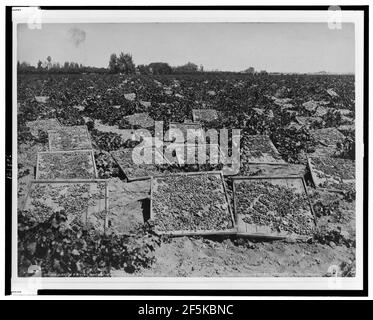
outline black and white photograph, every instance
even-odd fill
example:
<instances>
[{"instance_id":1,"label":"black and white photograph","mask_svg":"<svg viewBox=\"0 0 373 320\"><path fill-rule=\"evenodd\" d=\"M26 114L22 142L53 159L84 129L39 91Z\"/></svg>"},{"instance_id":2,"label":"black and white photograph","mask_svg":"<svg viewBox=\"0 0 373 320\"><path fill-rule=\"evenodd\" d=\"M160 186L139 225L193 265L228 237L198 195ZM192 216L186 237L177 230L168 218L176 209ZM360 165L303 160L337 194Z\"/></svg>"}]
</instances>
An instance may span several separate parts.
<instances>
[{"instance_id":1,"label":"black and white photograph","mask_svg":"<svg viewBox=\"0 0 373 320\"><path fill-rule=\"evenodd\" d=\"M143 10L46 10L35 8L13 8L11 26L13 31L12 156L6 159L11 163L12 205L12 291L28 292L40 289L232 289L361 290L363 285L363 133L365 124L363 83L364 69L364 13L334 6L321 10L276 11L266 10L175 10L171 11Z\"/></svg>"}]
</instances>

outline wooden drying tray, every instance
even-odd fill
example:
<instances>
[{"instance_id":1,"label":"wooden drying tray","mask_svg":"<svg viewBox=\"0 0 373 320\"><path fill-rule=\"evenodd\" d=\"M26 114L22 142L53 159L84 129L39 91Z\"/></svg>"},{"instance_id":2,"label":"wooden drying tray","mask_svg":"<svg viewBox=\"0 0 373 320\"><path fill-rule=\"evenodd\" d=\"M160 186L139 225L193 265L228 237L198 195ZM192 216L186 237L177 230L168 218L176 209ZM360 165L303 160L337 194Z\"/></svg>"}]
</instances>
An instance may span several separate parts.
<instances>
[{"instance_id":1,"label":"wooden drying tray","mask_svg":"<svg viewBox=\"0 0 373 320\"><path fill-rule=\"evenodd\" d=\"M32 130L32 128L30 126L31 123L39 122L42 121L55 120L56 124L59 127L57 128L63 127L58 118L50 118L46 119L39 119L31 121L27 121L26 123L26 127L29 128L29 132L34 136L31 132ZM48 133L49 130L53 130L48 128L42 128L44 129L39 129L46 133ZM26 130L22 131L20 131L20 133L24 133L28 131Z\"/></svg>"},{"instance_id":2,"label":"wooden drying tray","mask_svg":"<svg viewBox=\"0 0 373 320\"><path fill-rule=\"evenodd\" d=\"M338 193L342 194L346 191L340 189L328 188L323 188L318 186L317 182L318 180L314 171L315 169L310 160L311 157L307 157L307 160L308 166L310 170L311 177L316 190L318 190L326 192ZM346 184L351 184L355 183L355 180L345 179L347 180L344 180Z\"/></svg>"},{"instance_id":3,"label":"wooden drying tray","mask_svg":"<svg viewBox=\"0 0 373 320\"><path fill-rule=\"evenodd\" d=\"M282 163L276 164L275 163L267 164L259 163L261 164L255 164L249 163L249 172L255 172L259 170L263 170L261 171L258 176L262 176L273 177L277 176L281 177L286 176L292 176L297 177L304 176L306 172L306 165Z\"/></svg>"},{"instance_id":4,"label":"wooden drying tray","mask_svg":"<svg viewBox=\"0 0 373 320\"><path fill-rule=\"evenodd\" d=\"M94 156L94 152L91 148L87 150L77 150L57 151L48 151L38 152L37 157L36 174L35 176L36 180L48 180L46 179L39 179L39 173L40 175L39 168L40 154L52 154L71 153L82 153L89 152L92 160L93 165L94 175L95 177L91 179L97 179L98 177L97 169L95 160ZM56 180L62 181L66 181L68 182L73 181L82 180L82 178L69 179L65 179L59 178Z\"/></svg>"},{"instance_id":5,"label":"wooden drying tray","mask_svg":"<svg viewBox=\"0 0 373 320\"><path fill-rule=\"evenodd\" d=\"M37 179L39 180L34 179L36 180L31 180L28 184L27 188L27 192L21 210L25 210L26 205L28 199L30 195L31 188L33 184L69 184L69 183L73 184L86 183L90 184L99 183L105 183L105 212L106 210L104 225L104 234L107 227L109 210L108 186L108 180L104 179L94 179L66 180L51 180Z\"/></svg>"},{"instance_id":6,"label":"wooden drying tray","mask_svg":"<svg viewBox=\"0 0 373 320\"><path fill-rule=\"evenodd\" d=\"M185 127L189 126L192 128L186 128L189 129L193 129L197 131L200 130L202 131L202 137L204 141L204 143L206 143L205 139L206 139L204 130L201 124L202 123L196 122L170 122L169 124L169 128L168 132L171 133L171 130L173 130L177 129L183 132L183 134L184 134L183 130L178 126L185 126ZM173 139L170 139L170 134L164 136L164 142L173 142ZM187 137L184 136L184 142L187 142Z\"/></svg>"},{"instance_id":7,"label":"wooden drying tray","mask_svg":"<svg viewBox=\"0 0 373 320\"><path fill-rule=\"evenodd\" d=\"M254 224L249 224L245 223L237 212L236 205L237 205L236 194L236 184L238 181L257 180L273 180L277 181L282 180L286 181L283 185L289 186L288 180L292 180L291 187L296 187L297 191L304 192L307 197L308 198L308 194L305 182L303 177L289 176L282 176L284 177L276 176L272 177L262 176L251 176L253 177L242 176L232 177L233 183L233 196L235 216L237 223L237 228L238 230L237 235L247 237L262 239L275 240L283 239L291 237L302 238L309 238L309 236L303 236L292 234L271 231L270 227L265 226L261 226ZM308 199L308 201L310 208L310 213L312 214L316 227L316 217L313 210L310 200ZM298 186L293 184L297 182ZM294 181L298 180L298 182Z\"/></svg>"},{"instance_id":8,"label":"wooden drying tray","mask_svg":"<svg viewBox=\"0 0 373 320\"><path fill-rule=\"evenodd\" d=\"M250 168L250 165L264 165L283 166L287 166L288 164L286 161L281 158L280 160L272 161L271 162L267 161L262 162L256 161L250 161L250 159L247 163L249 166ZM270 138L269 137L268 135L252 135L255 136L262 136L267 138L271 149L273 149L271 150L279 155L281 155L280 154ZM274 159L273 156L272 158Z\"/></svg>"},{"instance_id":9,"label":"wooden drying tray","mask_svg":"<svg viewBox=\"0 0 373 320\"><path fill-rule=\"evenodd\" d=\"M199 109L192 109L192 117L194 122L204 121L209 122L211 122L217 120L219 117L218 113L216 109L206 108L203 108ZM201 113L208 113L210 117L208 118L210 119L202 119L201 117Z\"/></svg>"},{"instance_id":10,"label":"wooden drying tray","mask_svg":"<svg viewBox=\"0 0 373 320\"><path fill-rule=\"evenodd\" d=\"M117 159L118 158L114 155L117 150L110 152L110 153L112 157L117 164L121 170L125 175L128 181L131 182L145 180L151 179L152 175L146 176L130 176L119 162ZM163 153L162 156L166 163L164 164L166 165L170 165L171 167L171 164L166 157L163 156ZM130 149L134 149L132 148L127 148ZM156 152L160 152L158 151L156 150Z\"/></svg>"},{"instance_id":11,"label":"wooden drying tray","mask_svg":"<svg viewBox=\"0 0 373 320\"><path fill-rule=\"evenodd\" d=\"M84 126L85 128L86 133L88 141L89 141L90 149L93 149L92 144L91 136L90 136L88 128L86 125L76 125L78 126L62 126L57 129L49 130L48 131L48 142L49 150L53 152L54 151L70 151L68 150L52 150L51 145L51 141L49 132L51 131L58 131L59 129L63 129L71 127L82 127ZM75 150L88 150L85 148L81 149L77 148L79 149L72 149Z\"/></svg>"},{"instance_id":12,"label":"wooden drying tray","mask_svg":"<svg viewBox=\"0 0 373 320\"><path fill-rule=\"evenodd\" d=\"M221 179L224 191L226 201L228 206L227 209L229 211L231 219L233 224L233 228L224 230L191 230L159 231L155 232L160 235L179 236L205 236L222 235L220 236L229 235L233 235L237 233L237 227L234 215L231 209L230 203L229 199L227 195L224 179L222 172L218 171L207 171L205 172L195 172L179 173L168 175L167 176L177 175L180 176L186 176L211 175L218 175ZM150 210L150 218L152 219L156 216L153 212L153 180L156 179L166 177L165 175L156 176L152 177L151 183Z\"/></svg>"}]
</instances>

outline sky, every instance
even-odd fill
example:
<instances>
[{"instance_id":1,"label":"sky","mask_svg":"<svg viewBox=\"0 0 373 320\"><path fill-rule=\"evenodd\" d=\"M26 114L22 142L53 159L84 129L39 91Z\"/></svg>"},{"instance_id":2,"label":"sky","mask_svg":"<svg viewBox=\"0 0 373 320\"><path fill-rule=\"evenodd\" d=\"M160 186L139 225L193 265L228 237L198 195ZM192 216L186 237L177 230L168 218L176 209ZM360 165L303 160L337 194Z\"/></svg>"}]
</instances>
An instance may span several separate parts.
<instances>
[{"instance_id":1,"label":"sky","mask_svg":"<svg viewBox=\"0 0 373 320\"><path fill-rule=\"evenodd\" d=\"M87 66L107 67L110 55L114 53L118 54L122 51L131 54L136 65L154 62L166 62L173 66L181 65L190 61L199 65L203 65L205 70L242 71L251 66L258 70L265 70L269 72L316 72L323 71L335 73L353 73L355 68L355 41L353 24L342 24L342 29L329 29L327 23L114 23L71 24L42 24L42 29L29 29L26 24L18 24L17 37L17 60L35 65L39 59L44 61L49 54L54 62L74 61Z\"/></svg>"}]
</instances>

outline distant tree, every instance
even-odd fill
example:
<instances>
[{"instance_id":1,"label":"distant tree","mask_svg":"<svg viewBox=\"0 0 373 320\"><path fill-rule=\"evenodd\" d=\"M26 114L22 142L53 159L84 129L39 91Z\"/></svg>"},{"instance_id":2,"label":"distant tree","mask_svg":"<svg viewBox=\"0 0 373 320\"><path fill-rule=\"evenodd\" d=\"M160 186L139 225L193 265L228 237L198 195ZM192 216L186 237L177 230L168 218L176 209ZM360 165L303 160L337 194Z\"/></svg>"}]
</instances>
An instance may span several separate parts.
<instances>
[{"instance_id":1,"label":"distant tree","mask_svg":"<svg viewBox=\"0 0 373 320\"><path fill-rule=\"evenodd\" d=\"M204 68L202 64L201 63L199 70L200 72L204 72Z\"/></svg>"},{"instance_id":2,"label":"distant tree","mask_svg":"<svg viewBox=\"0 0 373 320\"><path fill-rule=\"evenodd\" d=\"M119 72L118 61L117 55L114 53L112 54L111 54L109 62L109 71L112 73L117 73Z\"/></svg>"},{"instance_id":3,"label":"distant tree","mask_svg":"<svg viewBox=\"0 0 373 320\"><path fill-rule=\"evenodd\" d=\"M135 72L135 65L132 58L132 55L128 54L129 53L125 54L122 52L121 52L117 60L118 68L119 68L119 72L121 72L125 74L134 74Z\"/></svg>"},{"instance_id":4,"label":"distant tree","mask_svg":"<svg viewBox=\"0 0 373 320\"><path fill-rule=\"evenodd\" d=\"M254 74L255 73L255 69L252 67L250 67L244 71L245 73Z\"/></svg>"},{"instance_id":5,"label":"distant tree","mask_svg":"<svg viewBox=\"0 0 373 320\"><path fill-rule=\"evenodd\" d=\"M174 68L174 72L179 73L183 73L181 74L188 73L194 73L198 72L198 66L196 64L189 62L187 64L180 66Z\"/></svg>"},{"instance_id":6,"label":"distant tree","mask_svg":"<svg viewBox=\"0 0 373 320\"><path fill-rule=\"evenodd\" d=\"M126 65L127 67L128 73L133 74L134 74L136 69L135 66L135 62L134 64L132 55L128 54L125 55L126 59Z\"/></svg>"},{"instance_id":7,"label":"distant tree","mask_svg":"<svg viewBox=\"0 0 373 320\"><path fill-rule=\"evenodd\" d=\"M149 71L153 74L170 74L172 73L172 69L169 65L168 63L160 62L153 62L148 65Z\"/></svg>"},{"instance_id":8,"label":"distant tree","mask_svg":"<svg viewBox=\"0 0 373 320\"><path fill-rule=\"evenodd\" d=\"M187 70L191 72L197 72L198 70L198 66L196 64L189 62L183 67Z\"/></svg>"},{"instance_id":9,"label":"distant tree","mask_svg":"<svg viewBox=\"0 0 373 320\"><path fill-rule=\"evenodd\" d=\"M69 68L69 62L67 61L65 62L64 63L63 68L66 70L70 69Z\"/></svg>"},{"instance_id":10,"label":"distant tree","mask_svg":"<svg viewBox=\"0 0 373 320\"><path fill-rule=\"evenodd\" d=\"M31 65L30 64L26 62L22 62L20 65L21 68L27 68Z\"/></svg>"},{"instance_id":11,"label":"distant tree","mask_svg":"<svg viewBox=\"0 0 373 320\"><path fill-rule=\"evenodd\" d=\"M55 69L60 69L60 67L61 67L59 62L55 62L57 63L53 63L52 68Z\"/></svg>"},{"instance_id":12,"label":"distant tree","mask_svg":"<svg viewBox=\"0 0 373 320\"><path fill-rule=\"evenodd\" d=\"M71 69L76 69L77 67L77 63L73 62L70 62L69 67Z\"/></svg>"},{"instance_id":13,"label":"distant tree","mask_svg":"<svg viewBox=\"0 0 373 320\"><path fill-rule=\"evenodd\" d=\"M117 61L119 72L127 74L127 65L126 67L127 60L124 53L122 52L118 55Z\"/></svg>"},{"instance_id":14,"label":"distant tree","mask_svg":"<svg viewBox=\"0 0 373 320\"><path fill-rule=\"evenodd\" d=\"M139 65L137 66L137 70L138 70L140 74L150 74L150 71L148 66L141 64L143 65Z\"/></svg>"},{"instance_id":15,"label":"distant tree","mask_svg":"<svg viewBox=\"0 0 373 320\"><path fill-rule=\"evenodd\" d=\"M20 72L26 73L30 72L34 72L36 69L35 67L30 65L29 63L24 61L20 63L18 60L17 65L17 71Z\"/></svg>"},{"instance_id":16,"label":"distant tree","mask_svg":"<svg viewBox=\"0 0 373 320\"><path fill-rule=\"evenodd\" d=\"M37 69L42 69L42 66L43 64L41 60L40 59L37 63Z\"/></svg>"}]
</instances>

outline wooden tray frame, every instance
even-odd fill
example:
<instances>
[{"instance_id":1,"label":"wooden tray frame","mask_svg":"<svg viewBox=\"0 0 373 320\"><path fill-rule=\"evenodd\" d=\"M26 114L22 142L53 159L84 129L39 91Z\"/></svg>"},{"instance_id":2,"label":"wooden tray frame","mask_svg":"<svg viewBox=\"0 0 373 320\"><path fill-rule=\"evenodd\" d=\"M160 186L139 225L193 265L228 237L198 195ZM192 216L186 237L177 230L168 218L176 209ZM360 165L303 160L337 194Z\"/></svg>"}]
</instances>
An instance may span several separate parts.
<instances>
[{"instance_id":1,"label":"wooden tray frame","mask_svg":"<svg viewBox=\"0 0 373 320\"><path fill-rule=\"evenodd\" d=\"M279 165L283 165L285 166L289 164L284 160L282 159L283 162L254 162L250 161L246 163L250 166L250 164L255 165L273 165L277 166ZM268 135L260 135L258 136L263 136L268 138L270 145L273 151L274 151L279 155L281 156L277 149ZM241 155L240 158L241 159L242 159ZM254 136L256 135L251 135Z\"/></svg>"},{"instance_id":2,"label":"wooden tray frame","mask_svg":"<svg viewBox=\"0 0 373 320\"><path fill-rule=\"evenodd\" d=\"M133 114L124 116L123 119L128 122L131 127L139 126L140 128L144 129L148 129L152 127L154 127L155 123L155 121L149 114L149 112L136 112ZM153 123L151 126L145 127L144 127L141 125L129 123L130 122L126 119L130 118L130 117L135 115L136 114L146 114L149 119L152 119Z\"/></svg>"},{"instance_id":3,"label":"wooden tray frame","mask_svg":"<svg viewBox=\"0 0 373 320\"><path fill-rule=\"evenodd\" d=\"M98 179L98 174L94 156L94 152L93 149L88 149L86 150L77 150L57 151L46 151L38 152L37 155L37 161L35 179L37 180L41 180L39 177L39 162L40 154L47 154L66 153L78 153L89 152L93 163L94 173L94 175L95 177L91 179ZM61 181L62 180L71 181L80 180L83 178L78 178L74 179L57 179ZM45 180L47 179L42 179Z\"/></svg>"},{"instance_id":4,"label":"wooden tray frame","mask_svg":"<svg viewBox=\"0 0 373 320\"><path fill-rule=\"evenodd\" d=\"M233 200L235 216L236 221L238 222L238 215L236 207L237 203L236 196L236 189L235 182L239 180L239 181L252 180L270 180L277 179L275 180L292 179L300 179L302 183L303 189L308 200L309 208L310 206L310 211L313 217L315 227L317 227L317 219L312 206L304 179L302 176L275 176L271 177L265 176L238 176L236 177L232 177L233 193ZM260 239L277 240L289 238L294 237L301 239L307 238L310 236L304 236L293 234L277 234L277 235L269 233L252 233L240 232L238 225L237 227L237 236L240 236Z\"/></svg>"},{"instance_id":5,"label":"wooden tray frame","mask_svg":"<svg viewBox=\"0 0 373 320\"><path fill-rule=\"evenodd\" d=\"M230 235L235 235L237 232L237 224L235 218L235 216L232 211L229 199L227 193L225 184L224 177L221 171L207 171L205 172L198 172L176 173L170 175L183 176L195 176L208 174L211 175L218 175L221 179L223 187L225 198L228 206L227 209L230 215L233 224L233 228L225 230L214 230L216 229L208 230L199 230L193 231L189 230L165 231L155 231L158 235L181 236L202 236L223 235L221 236ZM154 179L167 177L165 175L153 176L151 180L150 193L150 219L152 219L156 216L153 212L153 185Z\"/></svg>"},{"instance_id":6,"label":"wooden tray frame","mask_svg":"<svg viewBox=\"0 0 373 320\"><path fill-rule=\"evenodd\" d=\"M193 122L198 122L202 120L203 121L205 120L201 119L196 119L196 117L195 110L214 110L216 113L216 119L211 120L207 120L205 121L210 122L216 120L220 119L219 118L219 115L218 110L210 108L200 108L202 109L192 109L192 114Z\"/></svg>"},{"instance_id":7,"label":"wooden tray frame","mask_svg":"<svg viewBox=\"0 0 373 320\"><path fill-rule=\"evenodd\" d=\"M337 127L337 130L341 132L342 134L346 136L345 132L351 132L356 131L356 125L354 124L352 125L339 125L341 126ZM345 126L349 126L349 128L344 128Z\"/></svg>"},{"instance_id":8,"label":"wooden tray frame","mask_svg":"<svg viewBox=\"0 0 373 320\"><path fill-rule=\"evenodd\" d=\"M169 122L169 131L171 130L170 126L173 125L188 125L195 126L199 125L201 130L203 131L203 138L206 144L206 136L203 128L200 122L198 122L194 121L194 122L187 123L183 122ZM172 140L168 137L170 136L164 136L164 142L171 142L172 144ZM186 137L184 137L184 142L187 142ZM171 129L175 129L175 128L173 128Z\"/></svg>"},{"instance_id":9,"label":"wooden tray frame","mask_svg":"<svg viewBox=\"0 0 373 320\"><path fill-rule=\"evenodd\" d=\"M310 124L307 124L307 120L303 122L302 119L305 118L315 118L313 122L315 122L321 120L322 122L322 117L318 116L296 116L295 118L298 123L299 124L303 126L304 125L308 126ZM317 119L318 118L320 119Z\"/></svg>"},{"instance_id":10,"label":"wooden tray frame","mask_svg":"<svg viewBox=\"0 0 373 320\"><path fill-rule=\"evenodd\" d=\"M315 176L314 169L311 163L311 160L309 160L313 157L307 157L307 162L310 172L313 184L316 190L318 190L326 192L339 193L343 194L344 192L344 190L329 188L325 188L319 187L316 183L317 180ZM356 183L356 180L351 179L347 179L345 180L347 184L352 183L350 184Z\"/></svg>"},{"instance_id":11,"label":"wooden tray frame","mask_svg":"<svg viewBox=\"0 0 373 320\"><path fill-rule=\"evenodd\" d=\"M299 164L281 163L278 164L274 163L267 164L265 163L249 163L249 170L254 169L266 169L273 170L273 172L269 172L267 176L266 172L257 176L266 176L271 177L280 176L278 177L289 176L300 177L300 176L304 177L306 173L306 169L307 167L308 166ZM294 174L290 172L283 172L286 171L292 171L292 166L296 166L299 168L294 168L293 170L297 170ZM303 173L300 167L304 167ZM256 177L254 176L247 176L250 177ZM255 173L255 170L251 171Z\"/></svg>"},{"instance_id":12,"label":"wooden tray frame","mask_svg":"<svg viewBox=\"0 0 373 320\"><path fill-rule=\"evenodd\" d=\"M337 133L341 135L340 138L343 139L346 137L345 135L336 128L334 127L330 127L326 128L316 129L310 130L310 135L316 140L315 133L318 131L326 129L330 129L330 132L332 129L337 135ZM334 145L325 143L322 141L315 141L319 144L322 145L326 147L335 149L337 147ZM333 130L334 128L336 130Z\"/></svg>"},{"instance_id":13,"label":"wooden tray frame","mask_svg":"<svg viewBox=\"0 0 373 320\"><path fill-rule=\"evenodd\" d=\"M129 176L126 172L124 168L122 168L122 167L117 160L112 154L110 151L110 154L121 170L125 175L128 181L128 182L132 182L137 181L147 180L151 179L152 176ZM168 161L169 160L162 155L164 154L161 154L166 163L164 164L172 166L170 165L173 165ZM157 152L159 152L158 150Z\"/></svg>"},{"instance_id":14,"label":"wooden tray frame","mask_svg":"<svg viewBox=\"0 0 373 320\"><path fill-rule=\"evenodd\" d=\"M28 129L31 130L31 129L27 124L27 123L34 122L42 120L54 120L52 119L56 120L56 121L59 126L59 127L63 127L63 126L60 121L59 121L57 117L56 118L40 119L39 119L32 121L27 121L26 123L26 127L30 128ZM49 129L50 130L46 130L44 131L48 133L47 134L49 133L47 132L51 130Z\"/></svg>"},{"instance_id":15,"label":"wooden tray frame","mask_svg":"<svg viewBox=\"0 0 373 320\"><path fill-rule=\"evenodd\" d=\"M21 210L24 210L26 206L27 201L30 195L31 188L33 184L40 184L44 183L51 184L56 184L60 183L67 184L72 183L70 184L83 183L105 183L105 209L104 230L104 235L106 232L108 222L109 208L108 182L108 180L106 179L94 179L90 180L90 179L68 180L54 180L36 179L32 179L28 184L27 188L27 192L21 208Z\"/></svg>"},{"instance_id":16,"label":"wooden tray frame","mask_svg":"<svg viewBox=\"0 0 373 320\"><path fill-rule=\"evenodd\" d=\"M34 101L35 101L40 104L45 104L50 101L50 94L49 96L39 95L34 95ZM46 101L45 102L41 102L37 101L37 98L42 98L40 97L46 98Z\"/></svg>"},{"instance_id":17,"label":"wooden tray frame","mask_svg":"<svg viewBox=\"0 0 373 320\"><path fill-rule=\"evenodd\" d=\"M94 150L93 149L92 140L87 126L85 125L78 125L76 126L61 126L61 128L78 127L85 127L87 136L89 141L90 149ZM69 150L52 150L51 147L50 131L56 131L54 130L48 130L48 144L49 150L50 152L59 151L71 151ZM90 150L85 148L86 149L71 149L73 150L73 151L82 150Z\"/></svg>"}]
</instances>

